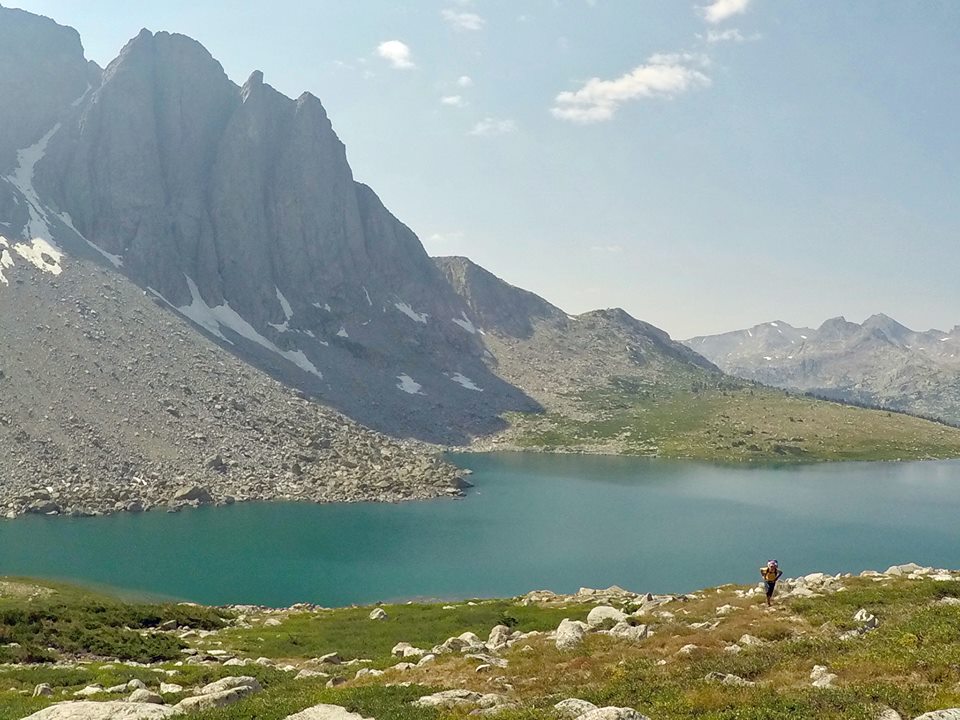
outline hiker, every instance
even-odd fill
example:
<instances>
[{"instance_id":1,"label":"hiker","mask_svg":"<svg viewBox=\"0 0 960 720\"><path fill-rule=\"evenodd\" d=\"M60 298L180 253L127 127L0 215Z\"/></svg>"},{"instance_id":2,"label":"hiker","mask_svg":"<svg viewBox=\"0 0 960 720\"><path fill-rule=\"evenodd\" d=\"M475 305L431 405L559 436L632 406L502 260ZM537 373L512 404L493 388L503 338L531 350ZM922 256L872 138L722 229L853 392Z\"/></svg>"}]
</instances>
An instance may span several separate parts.
<instances>
[{"instance_id":1,"label":"hiker","mask_svg":"<svg viewBox=\"0 0 960 720\"><path fill-rule=\"evenodd\" d=\"M760 568L760 573L765 583L766 597L767 606L772 606L772 599L777 581L783 574L779 568L777 560L769 560L766 566Z\"/></svg>"}]
</instances>

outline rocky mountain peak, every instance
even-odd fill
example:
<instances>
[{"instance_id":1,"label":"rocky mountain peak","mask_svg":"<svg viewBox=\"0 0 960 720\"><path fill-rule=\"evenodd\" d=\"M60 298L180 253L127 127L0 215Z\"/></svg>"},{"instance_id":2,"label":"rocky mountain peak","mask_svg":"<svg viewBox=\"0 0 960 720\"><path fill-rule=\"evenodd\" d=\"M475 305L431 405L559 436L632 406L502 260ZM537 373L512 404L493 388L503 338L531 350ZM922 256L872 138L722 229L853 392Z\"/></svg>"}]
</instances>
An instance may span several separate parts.
<instances>
[{"instance_id":1,"label":"rocky mountain peak","mask_svg":"<svg viewBox=\"0 0 960 720\"><path fill-rule=\"evenodd\" d=\"M86 60L79 35L74 29L60 25L50 19L20 10L0 7L0 135L0 178L16 167L16 152L32 145L42 138L67 108L83 94L99 72L98 68Z\"/></svg>"},{"instance_id":2,"label":"rocky mountain peak","mask_svg":"<svg viewBox=\"0 0 960 720\"><path fill-rule=\"evenodd\" d=\"M434 258L435 262L454 289L466 303L471 312L483 328L516 338L529 338L533 333L536 320L549 320L562 323L568 319L566 313L533 293L507 283L467 258L454 256Z\"/></svg>"},{"instance_id":3,"label":"rocky mountain peak","mask_svg":"<svg viewBox=\"0 0 960 720\"><path fill-rule=\"evenodd\" d=\"M32 146L14 180L0 179L0 231L13 240L28 234L74 255L96 258L126 275L164 307L173 310L244 359L377 429L446 442L459 442L502 426L501 413L535 407L531 400L492 373L483 361L487 353L466 307L428 257L415 234L388 211L369 187L355 182L343 148L319 99L307 92L294 101L266 84L258 70L239 88L201 44L183 35L145 30L132 39L85 94L86 82L56 107L38 145ZM14 36L0 51L16 58L18 72L44 79L58 74L35 68L47 55ZM51 91L40 82L35 92L47 98ZM20 153L22 140L9 141ZM0 92L0 109L9 105ZM81 52L75 65L85 68Z\"/></svg>"}]
</instances>

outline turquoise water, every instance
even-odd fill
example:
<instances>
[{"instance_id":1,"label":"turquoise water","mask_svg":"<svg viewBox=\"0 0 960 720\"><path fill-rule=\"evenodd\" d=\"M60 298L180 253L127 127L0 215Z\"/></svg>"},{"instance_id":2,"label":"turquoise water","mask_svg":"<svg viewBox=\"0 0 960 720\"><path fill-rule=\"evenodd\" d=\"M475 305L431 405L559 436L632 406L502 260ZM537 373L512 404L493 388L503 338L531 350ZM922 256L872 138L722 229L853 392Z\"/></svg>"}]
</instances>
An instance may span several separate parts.
<instances>
[{"instance_id":1,"label":"turquoise water","mask_svg":"<svg viewBox=\"0 0 960 720\"><path fill-rule=\"evenodd\" d=\"M760 564L775 556L788 575L816 571L856 571L907 562L960 568L960 462L822 464L780 467L724 466L648 459L527 454L459 455L455 461L474 470L475 487L465 500L445 500L399 505L359 504L349 505L253 504L169 514L163 512L82 519L31 517L0 523L0 574L70 579L208 603L259 603L282 606L301 601L332 605L415 598L452 598L511 595L542 588L569 593L581 586L606 587L614 583L637 591L678 592L726 582L753 582Z\"/></svg>"}]
</instances>

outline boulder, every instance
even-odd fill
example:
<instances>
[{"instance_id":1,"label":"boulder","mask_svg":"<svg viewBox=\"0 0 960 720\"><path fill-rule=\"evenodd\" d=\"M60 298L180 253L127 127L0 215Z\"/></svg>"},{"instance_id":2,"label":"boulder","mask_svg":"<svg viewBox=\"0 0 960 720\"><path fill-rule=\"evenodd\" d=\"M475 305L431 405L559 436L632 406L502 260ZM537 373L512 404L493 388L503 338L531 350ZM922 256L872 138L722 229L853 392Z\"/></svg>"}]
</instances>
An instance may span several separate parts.
<instances>
[{"instance_id":1,"label":"boulder","mask_svg":"<svg viewBox=\"0 0 960 720\"><path fill-rule=\"evenodd\" d=\"M197 693L201 695L207 695L238 688L247 688L252 692L258 692L262 690L260 683L256 678L249 676L229 676L203 686Z\"/></svg>"},{"instance_id":2,"label":"boulder","mask_svg":"<svg viewBox=\"0 0 960 720\"><path fill-rule=\"evenodd\" d=\"M484 697L481 693L459 689L441 691L431 695L423 696L413 702L414 706L423 708L430 707L438 708L436 707L449 708L459 706L478 704Z\"/></svg>"},{"instance_id":3,"label":"boulder","mask_svg":"<svg viewBox=\"0 0 960 720\"><path fill-rule=\"evenodd\" d=\"M565 651L574 649L580 645L583 641L587 625L582 622L563 619L556 630L555 641L558 650Z\"/></svg>"},{"instance_id":4,"label":"boulder","mask_svg":"<svg viewBox=\"0 0 960 720\"><path fill-rule=\"evenodd\" d=\"M183 692L183 687L178 684L161 682L159 688L160 694L178 694Z\"/></svg>"},{"instance_id":5,"label":"boulder","mask_svg":"<svg viewBox=\"0 0 960 720\"><path fill-rule=\"evenodd\" d=\"M876 616L870 613L865 609L860 609L855 613L854 618L855 621L862 623L863 627L867 629L872 629L877 627L878 623Z\"/></svg>"},{"instance_id":6,"label":"boulder","mask_svg":"<svg viewBox=\"0 0 960 720\"><path fill-rule=\"evenodd\" d=\"M682 655L690 655L700 648L695 644L687 644L680 648L677 652L677 654Z\"/></svg>"},{"instance_id":7,"label":"boulder","mask_svg":"<svg viewBox=\"0 0 960 720\"><path fill-rule=\"evenodd\" d=\"M512 632L510 628L504 625L498 625L491 629L486 645L492 650L497 650L506 647L512 636Z\"/></svg>"},{"instance_id":8,"label":"boulder","mask_svg":"<svg viewBox=\"0 0 960 720\"><path fill-rule=\"evenodd\" d=\"M565 720L575 720L583 715L594 710L598 709L596 705L587 701L576 698L570 698L555 704L554 707L559 716Z\"/></svg>"},{"instance_id":9,"label":"boulder","mask_svg":"<svg viewBox=\"0 0 960 720\"><path fill-rule=\"evenodd\" d=\"M152 704L117 701L104 702L74 701L53 705L28 716L25 720L157 720L178 716L178 712L170 707Z\"/></svg>"},{"instance_id":10,"label":"boulder","mask_svg":"<svg viewBox=\"0 0 960 720\"><path fill-rule=\"evenodd\" d=\"M365 720L361 715L349 711L345 708L341 706L325 704L319 704L306 709L292 715L287 716L284 720Z\"/></svg>"},{"instance_id":11,"label":"boulder","mask_svg":"<svg viewBox=\"0 0 960 720\"><path fill-rule=\"evenodd\" d=\"M298 680L314 678L326 678L330 676L326 673L322 672L308 669L301 669L294 678Z\"/></svg>"},{"instance_id":12,"label":"boulder","mask_svg":"<svg viewBox=\"0 0 960 720\"><path fill-rule=\"evenodd\" d=\"M632 708L626 707L602 707L588 712L577 719L580 720L650 720L648 718Z\"/></svg>"},{"instance_id":13,"label":"boulder","mask_svg":"<svg viewBox=\"0 0 960 720\"><path fill-rule=\"evenodd\" d=\"M639 625L632 625L625 621L616 623L608 632L611 636L630 641L637 642L641 641L647 638L649 634L648 626L643 624Z\"/></svg>"},{"instance_id":14,"label":"boulder","mask_svg":"<svg viewBox=\"0 0 960 720\"><path fill-rule=\"evenodd\" d=\"M914 720L960 720L960 708L952 708L929 712L915 718Z\"/></svg>"},{"instance_id":15,"label":"boulder","mask_svg":"<svg viewBox=\"0 0 960 720\"><path fill-rule=\"evenodd\" d=\"M833 687L833 683L838 677L834 674L829 672L826 666L816 665L811 672L810 677L812 681L812 686L818 688L829 688Z\"/></svg>"},{"instance_id":16,"label":"boulder","mask_svg":"<svg viewBox=\"0 0 960 720\"><path fill-rule=\"evenodd\" d=\"M277 627L282 625L281 621L275 618L267 618L263 623L263 627Z\"/></svg>"},{"instance_id":17,"label":"boulder","mask_svg":"<svg viewBox=\"0 0 960 720\"><path fill-rule=\"evenodd\" d=\"M386 611L378 607L371 611L369 615L369 620L386 620L388 617ZM337 707L335 706L327 706L330 707Z\"/></svg>"},{"instance_id":18,"label":"boulder","mask_svg":"<svg viewBox=\"0 0 960 720\"><path fill-rule=\"evenodd\" d=\"M40 684L36 685L32 694L33 697L48 697L53 695L53 691L51 686L45 682Z\"/></svg>"},{"instance_id":19,"label":"boulder","mask_svg":"<svg viewBox=\"0 0 960 720\"><path fill-rule=\"evenodd\" d=\"M613 607L601 605L591 609L587 617L587 625L592 629L607 629L618 623L627 620L627 614Z\"/></svg>"},{"instance_id":20,"label":"boulder","mask_svg":"<svg viewBox=\"0 0 960 720\"><path fill-rule=\"evenodd\" d=\"M908 563L906 564L892 566L886 570L885 574L895 576L903 576L917 573L925 568L914 563Z\"/></svg>"},{"instance_id":21,"label":"boulder","mask_svg":"<svg viewBox=\"0 0 960 720\"><path fill-rule=\"evenodd\" d=\"M164 705L165 701L161 695L146 689L135 689L128 698L126 702L135 703L145 703L159 705Z\"/></svg>"},{"instance_id":22,"label":"boulder","mask_svg":"<svg viewBox=\"0 0 960 720\"><path fill-rule=\"evenodd\" d=\"M184 698L174 707L182 712L205 711L230 705L250 695L255 691L245 685L216 692Z\"/></svg>"},{"instance_id":23,"label":"boulder","mask_svg":"<svg viewBox=\"0 0 960 720\"><path fill-rule=\"evenodd\" d=\"M172 497L172 501L174 504L190 502L195 502L199 504L208 504L213 502L213 497L207 489L199 485L194 484L183 487L176 491Z\"/></svg>"},{"instance_id":24,"label":"boulder","mask_svg":"<svg viewBox=\"0 0 960 720\"><path fill-rule=\"evenodd\" d=\"M74 696L79 697L88 697L97 694L105 692L104 688L99 685L89 685L80 690L73 693Z\"/></svg>"},{"instance_id":25,"label":"boulder","mask_svg":"<svg viewBox=\"0 0 960 720\"><path fill-rule=\"evenodd\" d=\"M341 665L342 660L338 653L334 652L323 655L315 660L316 663L322 665Z\"/></svg>"},{"instance_id":26,"label":"boulder","mask_svg":"<svg viewBox=\"0 0 960 720\"><path fill-rule=\"evenodd\" d=\"M711 672L706 675L704 679L711 682L718 682L725 685L732 686L752 686L756 683L744 679L736 675L718 672Z\"/></svg>"}]
</instances>

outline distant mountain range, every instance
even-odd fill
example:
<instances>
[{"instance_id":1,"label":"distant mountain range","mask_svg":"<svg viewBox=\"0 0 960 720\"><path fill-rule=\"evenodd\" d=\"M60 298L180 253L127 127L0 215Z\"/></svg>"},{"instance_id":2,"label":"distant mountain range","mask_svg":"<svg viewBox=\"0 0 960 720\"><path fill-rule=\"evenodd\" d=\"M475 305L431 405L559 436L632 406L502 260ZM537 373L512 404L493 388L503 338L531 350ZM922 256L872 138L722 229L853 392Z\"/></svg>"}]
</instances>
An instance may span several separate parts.
<instances>
[{"instance_id":1,"label":"distant mountain range","mask_svg":"<svg viewBox=\"0 0 960 720\"><path fill-rule=\"evenodd\" d=\"M877 314L858 324L839 317L828 320L818 328L796 328L782 321L768 322L743 330L688 339L685 344L710 360L727 373L773 386L794 389L840 400L885 407L960 423L960 325L949 331L934 330L914 331L885 315Z\"/></svg>"}]
</instances>

